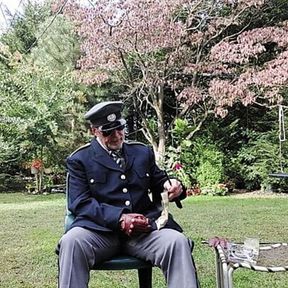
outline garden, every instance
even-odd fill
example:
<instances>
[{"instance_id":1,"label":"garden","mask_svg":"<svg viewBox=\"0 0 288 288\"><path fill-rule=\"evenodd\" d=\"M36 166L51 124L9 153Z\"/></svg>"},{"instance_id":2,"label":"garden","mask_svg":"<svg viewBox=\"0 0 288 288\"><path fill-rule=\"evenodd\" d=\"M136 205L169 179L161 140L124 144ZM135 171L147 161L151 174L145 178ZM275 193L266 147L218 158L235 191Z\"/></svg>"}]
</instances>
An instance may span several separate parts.
<instances>
[{"instance_id":1,"label":"garden","mask_svg":"<svg viewBox=\"0 0 288 288\"><path fill-rule=\"evenodd\" d=\"M201 242L215 236L222 236L240 242L247 236L258 236L261 242L287 242L287 215L288 179L271 175L288 175L288 147L286 137L288 88L288 15L288 2L284 0L198 0L152 1L142 0L112 1L104 0L92 1L45 0L21 2L15 15L4 9L7 27L0 34L0 230L1 237L0 254L0 287L11 288L57 287L57 259L54 249L64 230L66 159L73 151L91 140L91 131L83 116L94 104L104 101L123 101L125 105L123 114L127 122L125 132L127 140L138 141L150 145L155 154L158 165L170 175L178 178L185 184L189 196L184 201L182 210L170 205L171 212L184 228L186 235L195 241L194 255L202 288L216 287L214 250ZM235 287L244 288L287 287L287 276L283 273L255 273L240 268L235 274ZM91 287L138 287L135 271L102 272L92 271L91 276ZM158 269L153 269L153 288L165 287L163 277Z\"/></svg>"},{"instance_id":2,"label":"garden","mask_svg":"<svg viewBox=\"0 0 288 288\"><path fill-rule=\"evenodd\" d=\"M91 139L89 127L83 116L95 103L112 100L122 100L125 104L123 115L127 121L126 136L128 140L139 141L150 145L154 151L159 165L170 173L178 176L193 193L224 195L232 189L269 190L274 186L276 190L286 190L286 183L268 174L288 171L287 155L288 150L285 132L286 125L288 72L287 67L287 0L227 1L201 1L194 6L194 2L183 0L171 1L170 6L164 1L149 2L142 0L117 3L108 6L109 1L88 1L87 5L76 1L47 1L23 3L21 13L6 13L7 27L0 35L0 191L27 191L32 194L50 193L62 189L65 181L65 158L76 149Z\"/></svg>"}]
</instances>

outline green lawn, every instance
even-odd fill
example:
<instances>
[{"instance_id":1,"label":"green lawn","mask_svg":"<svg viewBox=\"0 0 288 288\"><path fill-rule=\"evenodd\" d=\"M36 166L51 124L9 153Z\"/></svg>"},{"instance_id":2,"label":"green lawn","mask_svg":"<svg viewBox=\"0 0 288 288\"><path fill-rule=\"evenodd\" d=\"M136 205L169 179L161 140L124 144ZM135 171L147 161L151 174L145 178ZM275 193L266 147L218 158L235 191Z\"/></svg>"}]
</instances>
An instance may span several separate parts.
<instances>
[{"instance_id":1,"label":"green lawn","mask_svg":"<svg viewBox=\"0 0 288 288\"><path fill-rule=\"evenodd\" d=\"M18 194L0 194L0 247L0 288L57 287L57 260L54 249L63 232L63 217L65 210L65 199L63 194L58 194L43 196ZM241 241L247 236L258 236L262 242L279 241L284 242L288 241L287 225L288 221L288 197L264 198L247 198L243 199L234 197L209 197L197 196L186 199L183 203L184 208L180 210L170 204L170 209L178 221L184 228L185 234L195 241L194 255L202 288L216 287L214 259L214 253L212 249L200 243L202 239L207 239L216 235L227 237L236 241ZM287 287L288 279L288 273L256 273L248 270L240 269L235 272L234 279L234 288L269 288L273 287L282 288ZM90 287L138 288L136 271L92 271ZM161 271L155 267L153 271L153 288L165 287Z\"/></svg>"}]
</instances>

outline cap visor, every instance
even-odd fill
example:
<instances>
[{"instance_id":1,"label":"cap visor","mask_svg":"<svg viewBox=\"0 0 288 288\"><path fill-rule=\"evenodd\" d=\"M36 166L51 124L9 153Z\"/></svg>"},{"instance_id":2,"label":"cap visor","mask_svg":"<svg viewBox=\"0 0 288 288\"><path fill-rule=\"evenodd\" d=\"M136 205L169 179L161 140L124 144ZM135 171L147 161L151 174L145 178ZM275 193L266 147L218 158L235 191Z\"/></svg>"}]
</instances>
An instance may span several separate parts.
<instances>
[{"instance_id":1,"label":"cap visor","mask_svg":"<svg viewBox=\"0 0 288 288\"><path fill-rule=\"evenodd\" d=\"M108 131L113 130L121 126L126 124L126 120L122 118L112 123L106 124L102 126L99 127L100 131Z\"/></svg>"}]
</instances>

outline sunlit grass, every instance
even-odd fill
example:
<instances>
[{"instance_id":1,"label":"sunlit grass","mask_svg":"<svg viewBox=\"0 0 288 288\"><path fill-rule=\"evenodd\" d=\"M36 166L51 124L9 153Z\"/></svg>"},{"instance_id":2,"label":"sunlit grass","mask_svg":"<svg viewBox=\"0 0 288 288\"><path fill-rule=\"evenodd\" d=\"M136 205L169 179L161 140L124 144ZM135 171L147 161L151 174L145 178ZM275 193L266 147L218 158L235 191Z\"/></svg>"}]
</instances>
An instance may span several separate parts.
<instances>
[{"instance_id":1,"label":"sunlit grass","mask_svg":"<svg viewBox=\"0 0 288 288\"><path fill-rule=\"evenodd\" d=\"M63 232L63 218L65 210L65 194L42 195L10 194L0 194L0 244L0 288L12 288L57 287L57 258L54 252L56 244ZM223 236L236 241L241 241L248 236L258 236L262 242L271 242L276 241L287 242L288 204L288 197L264 198L248 198L242 199L234 197L198 197L190 197L183 202L183 209L177 209L172 203L169 208L179 223L183 226L185 234L195 241L194 255L202 288L216 287L214 257L214 253L212 249L201 243L202 239L207 239L216 235ZM234 288L246 288L250 287L263 288L273 287L282 288L287 287L288 273L257 273L246 270L240 269L235 272L234 279ZM92 271L90 287L138 288L137 271ZM158 288L166 287L161 271L155 267L153 271L153 287Z\"/></svg>"}]
</instances>

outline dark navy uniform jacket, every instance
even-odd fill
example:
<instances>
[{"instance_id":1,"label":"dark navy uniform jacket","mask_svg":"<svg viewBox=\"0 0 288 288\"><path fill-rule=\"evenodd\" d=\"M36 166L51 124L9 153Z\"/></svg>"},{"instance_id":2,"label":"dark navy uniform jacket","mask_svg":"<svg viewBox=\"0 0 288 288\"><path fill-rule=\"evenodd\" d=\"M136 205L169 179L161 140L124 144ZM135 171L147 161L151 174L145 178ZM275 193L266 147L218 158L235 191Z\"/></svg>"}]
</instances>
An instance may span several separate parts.
<instances>
[{"instance_id":1,"label":"dark navy uniform jacket","mask_svg":"<svg viewBox=\"0 0 288 288\"><path fill-rule=\"evenodd\" d=\"M156 228L154 221L161 215L161 197L160 193L163 192L163 185L167 178L164 172L160 170L156 164L153 151L146 145L139 143L123 143L123 150L125 157L125 168L120 168L113 159L95 138L90 143L78 149L67 158L68 175L67 180L68 208L76 217L71 227L78 226L93 230L108 231L119 231L119 220L122 213L140 213L149 218L152 222L152 227ZM169 220L165 227L172 228L182 232L181 227L176 223L170 214ZM153 202L150 200L149 193L153 194ZM182 192L181 199L185 198L186 194Z\"/></svg>"}]
</instances>

